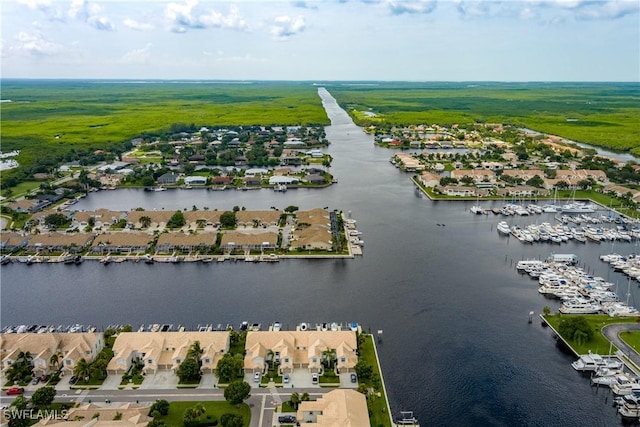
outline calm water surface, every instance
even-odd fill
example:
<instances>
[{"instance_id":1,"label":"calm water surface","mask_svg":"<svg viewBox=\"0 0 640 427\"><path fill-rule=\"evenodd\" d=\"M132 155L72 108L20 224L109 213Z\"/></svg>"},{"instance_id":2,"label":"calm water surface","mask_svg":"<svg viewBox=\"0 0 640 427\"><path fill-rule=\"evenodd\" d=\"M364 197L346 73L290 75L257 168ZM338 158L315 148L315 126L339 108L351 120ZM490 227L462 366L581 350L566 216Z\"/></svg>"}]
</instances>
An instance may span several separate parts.
<instances>
[{"instance_id":1,"label":"calm water surface","mask_svg":"<svg viewBox=\"0 0 640 427\"><path fill-rule=\"evenodd\" d=\"M183 209L191 206L228 209L236 205L256 210L296 205L303 209L322 207L351 211L365 240L364 256L351 260L286 260L272 264L235 263L162 265L124 264L106 266L88 262L80 266L54 265L10 265L1 269L1 324L54 324L169 323L193 326L201 323L280 322L291 329L301 322L358 321L365 329L385 331L379 352L393 412L413 410L424 426L608 426L620 424L610 393L590 387L588 381L569 366L574 358L559 351L548 329L527 322L529 310L540 312L545 304L557 309L559 304L538 295L536 282L515 272L515 261L524 258L546 258L552 252L577 253L588 270L620 284L620 295L627 293L627 280L597 259L599 254L612 251L609 244L524 245L514 239L501 238L496 232L497 216L474 216L469 212L470 202L431 202L415 190L408 177L388 163L393 152L374 146L372 138L356 127L330 96L320 91L333 125L326 128L334 163L331 170L340 183L324 190L291 190L287 192L178 190L157 193L123 190L93 193L74 206L78 209ZM623 254L637 251L634 244L618 244L614 250ZM521 224L552 219L540 216L516 220ZM631 285L631 303L640 297L636 284Z\"/></svg>"}]
</instances>

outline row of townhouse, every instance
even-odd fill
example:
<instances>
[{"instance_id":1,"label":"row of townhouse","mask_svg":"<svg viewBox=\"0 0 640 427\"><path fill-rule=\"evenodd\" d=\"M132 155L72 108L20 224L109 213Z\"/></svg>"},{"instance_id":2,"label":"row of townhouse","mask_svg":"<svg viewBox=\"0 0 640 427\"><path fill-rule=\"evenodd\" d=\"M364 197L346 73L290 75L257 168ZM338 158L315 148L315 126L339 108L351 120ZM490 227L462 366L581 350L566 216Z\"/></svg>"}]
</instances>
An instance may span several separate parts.
<instances>
[{"instance_id":1,"label":"row of townhouse","mask_svg":"<svg viewBox=\"0 0 640 427\"><path fill-rule=\"evenodd\" d=\"M291 373L295 369L303 369L320 374L324 372L323 361L329 358L335 361L335 370L340 373L353 372L357 363L357 337L354 331L249 331L246 338L244 369L246 373L266 373L270 362L279 365L279 374ZM201 350L202 373L213 373L220 359L230 350L230 331L214 331L208 332L186 331L182 332L123 332L118 335L113 346L114 357L108 362L107 373L114 375L121 375L127 372L134 363L142 363L144 374L154 374L160 371L176 371L193 345L198 342ZM3 372L16 362L22 353L28 352L33 356L34 374L39 375L48 374L60 368L64 374L72 375L75 367L81 358L92 362L105 345L102 333L40 333L0 334L0 354Z\"/></svg>"},{"instance_id":2,"label":"row of townhouse","mask_svg":"<svg viewBox=\"0 0 640 427\"><path fill-rule=\"evenodd\" d=\"M291 251L300 249L307 250L328 250L332 249L333 245L330 215L328 210L319 208L308 211L302 211L297 213L297 223L296 227L292 232L290 247Z\"/></svg>"},{"instance_id":3,"label":"row of townhouse","mask_svg":"<svg viewBox=\"0 0 640 427\"><path fill-rule=\"evenodd\" d=\"M269 361L279 365L279 374L291 373L295 369L305 369L310 372L323 373L322 361L329 353L335 357L337 372L352 372L357 364L357 339L354 331L249 331L247 335L245 350L244 368L246 373L266 373ZM159 371L176 371L180 364L184 361L188 351L194 343L198 341L203 351L201 358L203 373L213 373L220 359L229 351L230 339L230 331L212 331L210 332L131 332L119 334L114 344L114 356L108 365L107 370L109 374L122 374L128 371L133 362L139 361L143 363L143 371L147 374L153 374Z\"/></svg>"},{"instance_id":4,"label":"row of townhouse","mask_svg":"<svg viewBox=\"0 0 640 427\"><path fill-rule=\"evenodd\" d=\"M34 374L38 376L48 374L59 367L65 375L72 375L75 367L80 359L91 362L104 347L103 333L41 333L7 334L0 334L0 356L3 372L19 359L22 353L30 353L32 357L33 369Z\"/></svg>"}]
</instances>

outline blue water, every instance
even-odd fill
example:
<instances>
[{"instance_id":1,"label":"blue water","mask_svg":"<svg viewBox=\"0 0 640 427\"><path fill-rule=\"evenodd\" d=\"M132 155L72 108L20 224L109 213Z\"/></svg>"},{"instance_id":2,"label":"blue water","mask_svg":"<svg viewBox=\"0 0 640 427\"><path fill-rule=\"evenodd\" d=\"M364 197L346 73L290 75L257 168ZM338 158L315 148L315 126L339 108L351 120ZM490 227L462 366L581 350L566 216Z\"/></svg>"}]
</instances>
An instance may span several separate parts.
<instances>
[{"instance_id":1,"label":"blue water","mask_svg":"<svg viewBox=\"0 0 640 427\"><path fill-rule=\"evenodd\" d=\"M589 381L569 366L574 357L559 351L549 330L527 322L530 309L539 313L546 304L556 310L558 303L538 295L536 282L515 272L515 263L522 258L546 258L552 251L578 254L584 267L626 289L627 280L597 259L599 254L611 251L611 245L569 243L563 246L527 245L498 235L494 227L502 217L472 215L468 209L474 202L432 202L415 189L408 177L388 163L393 152L378 147L329 100L325 103L333 124L326 129L334 162L331 171L340 183L323 190L291 190L287 192L179 190L153 193L130 189L93 193L74 206L78 209L106 208L124 210L141 206L148 209L210 208L229 209L236 205L256 210L295 205L303 209L322 207L352 212L365 243L363 257L344 260L283 260L278 263L166 264L121 264L108 266L87 262L79 266L57 265L11 265L1 268L1 324L91 324L103 327L111 323L169 323L195 326L201 323L280 322L288 329L301 322L359 322L368 331L384 330L379 353L393 413L411 409L425 426L608 426L620 424L610 392L589 387ZM635 244L618 244L614 251L621 253L637 252ZM518 223L550 221L550 217L536 216ZM631 303L640 298L636 285L631 288Z\"/></svg>"}]
</instances>

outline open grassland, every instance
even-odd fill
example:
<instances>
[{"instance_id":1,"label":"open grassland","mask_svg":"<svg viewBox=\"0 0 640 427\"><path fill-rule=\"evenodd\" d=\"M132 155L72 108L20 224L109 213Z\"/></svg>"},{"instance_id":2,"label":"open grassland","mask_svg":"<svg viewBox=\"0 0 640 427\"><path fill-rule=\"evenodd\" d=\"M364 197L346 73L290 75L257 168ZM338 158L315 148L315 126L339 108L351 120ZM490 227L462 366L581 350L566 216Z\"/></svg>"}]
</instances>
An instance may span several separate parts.
<instances>
[{"instance_id":1,"label":"open grassland","mask_svg":"<svg viewBox=\"0 0 640 427\"><path fill-rule=\"evenodd\" d=\"M59 80L46 81L14 80L2 80L2 98L12 102L2 102L1 113L2 151L23 150L17 160L22 164L28 164L43 154L60 155L71 149L87 149L110 148L145 133L158 134L166 131L175 123L194 124L200 126L263 125L327 125L329 121L317 94L317 88L308 83L270 83L160 82L89 81Z\"/></svg>"},{"instance_id":2,"label":"open grassland","mask_svg":"<svg viewBox=\"0 0 640 427\"><path fill-rule=\"evenodd\" d=\"M572 140L619 151L628 151L640 156L640 87L634 83L384 83L366 85L328 85L328 89L343 108L348 111L359 125L364 126L380 124L435 124L448 125L456 123L463 124L477 122L514 124L542 132L561 136ZM375 113L376 117L370 117L363 112Z\"/></svg>"}]
</instances>

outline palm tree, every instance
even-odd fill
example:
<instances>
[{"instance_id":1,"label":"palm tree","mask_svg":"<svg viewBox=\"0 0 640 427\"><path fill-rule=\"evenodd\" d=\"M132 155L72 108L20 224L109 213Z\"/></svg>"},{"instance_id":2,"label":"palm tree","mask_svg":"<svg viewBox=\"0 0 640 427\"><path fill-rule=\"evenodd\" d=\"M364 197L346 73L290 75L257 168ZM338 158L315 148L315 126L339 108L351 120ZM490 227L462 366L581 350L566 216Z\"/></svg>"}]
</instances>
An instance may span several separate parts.
<instances>
[{"instance_id":1,"label":"palm tree","mask_svg":"<svg viewBox=\"0 0 640 427\"><path fill-rule=\"evenodd\" d=\"M300 396L297 392L294 392L291 396L290 401L293 407L297 410L300 402L301 401Z\"/></svg>"},{"instance_id":2,"label":"palm tree","mask_svg":"<svg viewBox=\"0 0 640 427\"><path fill-rule=\"evenodd\" d=\"M206 411L205 407L201 404L197 404L193 407L193 411L192 413L194 418L198 418L203 415Z\"/></svg>"},{"instance_id":3,"label":"palm tree","mask_svg":"<svg viewBox=\"0 0 640 427\"><path fill-rule=\"evenodd\" d=\"M146 216L141 216L140 219L141 227L143 228L147 228L151 225L152 219L148 216L144 215Z\"/></svg>"},{"instance_id":4,"label":"palm tree","mask_svg":"<svg viewBox=\"0 0 640 427\"><path fill-rule=\"evenodd\" d=\"M187 353L187 358L194 358L200 365L201 363L201 357L204 352L204 351L201 347L199 341L195 341L189 349Z\"/></svg>"},{"instance_id":5,"label":"palm tree","mask_svg":"<svg viewBox=\"0 0 640 427\"><path fill-rule=\"evenodd\" d=\"M49 363L51 368L56 370L60 367L60 362L63 357L60 351L58 351L50 356Z\"/></svg>"},{"instance_id":6,"label":"palm tree","mask_svg":"<svg viewBox=\"0 0 640 427\"><path fill-rule=\"evenodd\" d=\"M79 359L74 368L74 375L79 378L83 379L86 381L89 377L91 373L91 367L89 363L83 358Z\"/></svg>"}]
</instances>

